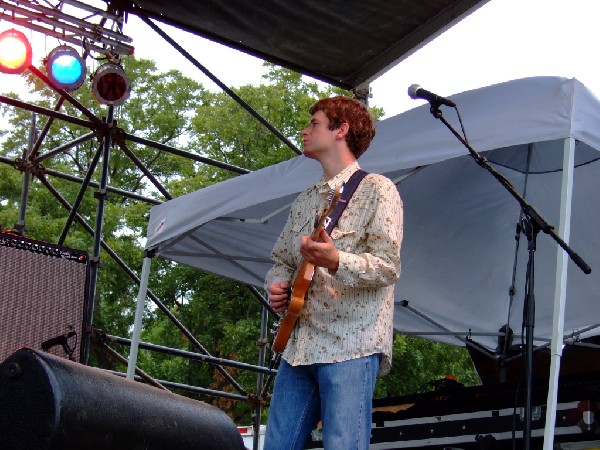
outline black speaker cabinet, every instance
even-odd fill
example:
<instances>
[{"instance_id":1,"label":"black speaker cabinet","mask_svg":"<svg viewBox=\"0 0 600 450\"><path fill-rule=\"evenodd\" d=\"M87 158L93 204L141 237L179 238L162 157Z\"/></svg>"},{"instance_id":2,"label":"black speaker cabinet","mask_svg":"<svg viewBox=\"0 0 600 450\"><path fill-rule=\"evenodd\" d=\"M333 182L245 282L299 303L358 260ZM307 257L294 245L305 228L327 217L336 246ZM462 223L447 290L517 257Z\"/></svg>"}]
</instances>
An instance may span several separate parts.
<instances>
[{"instance_id":1,"label":"black speaker cabinet","mask_svg":"<svg viewBox=\"0 0 600 450\"><path fill-rule=\"evenodd\" d=\"M12 354L0 364L0 448L28 450L206 450L244 450L242 437L233 421L221 410L211 405L108 373L101 370L44 353L24 348Z\"/></svg>"},{"instance_id":2,"label":"black speaker cabinet","mask_svg":"<svg viewBox=\"0 0 600 450\"><path fill-rule=\"evenodd\" d=\"M55 355L77 361L81 360L82 341L85 339L84 328L87 299L87 285L89 270L87 253L27 238L12 233L0 233L0 362L18 349L24 346L34 349L45 350Z\"/></svg>"}]
</instances>

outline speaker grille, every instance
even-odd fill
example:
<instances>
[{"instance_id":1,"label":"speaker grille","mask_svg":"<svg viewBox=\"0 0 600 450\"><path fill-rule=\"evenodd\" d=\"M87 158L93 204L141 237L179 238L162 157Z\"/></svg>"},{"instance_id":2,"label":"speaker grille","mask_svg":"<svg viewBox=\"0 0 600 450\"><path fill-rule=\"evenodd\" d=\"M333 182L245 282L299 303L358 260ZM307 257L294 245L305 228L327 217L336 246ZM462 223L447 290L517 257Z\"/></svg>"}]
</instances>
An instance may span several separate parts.
<instances>
[{"instance_id":1,"label":"speaker grille","mask_svg":"<svg viewBox=\"0 0 600 450\"><path fill-rule=\"evenodd\" d=\"M80 360L81 341L83 333L88 274L88 257L87 253L6 233L0 233L0 362L19 348L25 346L42 351L42 344L56 344L47 350L57 356Z\"/></svg>"}]
</instances>

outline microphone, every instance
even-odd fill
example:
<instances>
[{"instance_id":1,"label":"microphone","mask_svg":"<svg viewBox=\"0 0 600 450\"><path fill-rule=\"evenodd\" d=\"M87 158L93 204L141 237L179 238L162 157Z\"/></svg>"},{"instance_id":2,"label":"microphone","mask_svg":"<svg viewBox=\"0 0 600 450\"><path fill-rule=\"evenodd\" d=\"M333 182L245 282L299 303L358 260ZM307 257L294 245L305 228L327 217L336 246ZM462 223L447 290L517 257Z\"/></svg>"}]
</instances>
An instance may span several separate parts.
<instances>
[{"instance_id":1,"label":"microphone","mask_svg":"<svg viewBox=\"0 0 600 450\"><path fill-rule=\"evenodd\" d=\"M412 84L408 89L408 94L410 98L415 99L422 99L426 100L434 106L445 105L451 107L456 107L456 104L451 100L440 96L424 89L418 84Z\"/></svg>"}]
</instances>

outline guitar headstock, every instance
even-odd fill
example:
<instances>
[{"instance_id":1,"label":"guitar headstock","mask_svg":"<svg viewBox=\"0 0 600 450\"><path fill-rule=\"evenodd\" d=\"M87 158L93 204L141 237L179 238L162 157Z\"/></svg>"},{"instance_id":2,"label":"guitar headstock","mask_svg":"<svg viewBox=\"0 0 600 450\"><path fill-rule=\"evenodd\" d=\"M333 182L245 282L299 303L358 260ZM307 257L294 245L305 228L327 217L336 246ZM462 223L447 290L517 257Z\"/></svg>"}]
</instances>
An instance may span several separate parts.
<instances>
[{"instance_id":1,"label":"guitar headstock","mask_svg":"<svg viewBox=\"0 0 600 450\"><path fill-rule=\"evenodd\" d=\"M343 190L345 183L342 183L342 185L338 186L333 190L330 190L330 191L327 197L327 215L329 215L333 210Z\"/></svg>"},{"instance_id":2,"label":"guitar headstock","mask_svg":"<svg viewBox=\"0 0 600 450\"><path fill-rule=\"evenodd\" d=\"M321 230L325 227L325 223L329 215L331 214L337 203L343 190L344 184L343 184L330 191L327 197L326 203L323 208L319 217L315 224L315 228L311 238L315 241L317 240L320 234Z\"/></svg>"}]
</instances>

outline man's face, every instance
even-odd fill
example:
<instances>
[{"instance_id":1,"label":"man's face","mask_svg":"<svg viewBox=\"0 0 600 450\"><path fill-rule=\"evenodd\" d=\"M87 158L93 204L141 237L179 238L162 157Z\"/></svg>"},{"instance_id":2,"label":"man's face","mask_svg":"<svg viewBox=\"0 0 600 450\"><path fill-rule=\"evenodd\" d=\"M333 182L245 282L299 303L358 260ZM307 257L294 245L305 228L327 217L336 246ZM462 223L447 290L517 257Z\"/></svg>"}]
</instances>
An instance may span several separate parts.
<instances>
[{"instance_id":1,"label":"man's face","mask_svg":"<svg viewBox=\"0 0 600 450\"><path fill-rule=\"evenodd\" d=\"M308 157L318 159L320 155L333 147L336 130L329 130L329 120L323 111L316 111L312 116L309 124L301 133L303 137L304 155Z\"/></svg>"}]
</instances>

